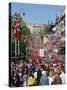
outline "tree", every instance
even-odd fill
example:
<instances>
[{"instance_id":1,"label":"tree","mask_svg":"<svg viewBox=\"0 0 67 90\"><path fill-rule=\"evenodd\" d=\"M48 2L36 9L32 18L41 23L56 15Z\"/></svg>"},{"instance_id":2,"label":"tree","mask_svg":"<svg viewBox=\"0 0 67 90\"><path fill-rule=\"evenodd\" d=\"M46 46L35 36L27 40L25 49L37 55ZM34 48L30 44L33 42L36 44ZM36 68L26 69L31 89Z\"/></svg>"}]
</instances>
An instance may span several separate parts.
<instances>
[{"instance_id":1,"label":"tree","mask_svg":"<svg viewBox=\"0 0 67 90\"><path fill-rule=\"evenodd\" d=\"M25 24L21 29L21 40L22 50L23 52L26 48L30 48L29 47L27 44L27 43L24 42L24 37L26 37L28 38L26 39L31 41L32 37L30 30Z\"/></svg>"}]
</instances>

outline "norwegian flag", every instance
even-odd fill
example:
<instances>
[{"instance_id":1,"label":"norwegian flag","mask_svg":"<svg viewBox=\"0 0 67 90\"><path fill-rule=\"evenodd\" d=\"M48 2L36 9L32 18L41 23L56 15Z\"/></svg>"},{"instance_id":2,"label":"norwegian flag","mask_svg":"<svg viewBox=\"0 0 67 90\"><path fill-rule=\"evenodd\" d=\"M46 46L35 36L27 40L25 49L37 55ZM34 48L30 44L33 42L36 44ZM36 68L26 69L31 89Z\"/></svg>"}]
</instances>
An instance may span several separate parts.
<instances>
[{"instance_id":1,"label":"norwegian flag","mask_svg":"<svg viewBox=\"0 0 67 90\"><path fill-rule=\"evenodd\" d=\"M26 45L31 46L31 41L26 37L28 36L23 36L23 39L26 44Z\"/></svg>"},{"instance_id":2,"label":"norwegian flag","mask_svg":"<svg viewBox=\"0 0 67 90\"><path fill-rule=\"evenodd\" d=\"M27 38L27 36L23 36L23 39L26 44Z\"/></svg>"},{"instance_id":3,"label":"norwegian flag","mask_svg":"<svg viewBox=\"0 0 67 90\"><path fill-rule=\"evenodd\" d=\"M14 26L15 38L18 39L20 34L20 26L18 21L18 17L15 13L14 20Z\"/></svg>"},{"instance_id":4,"label":"norwegian flag","mask_svg":"<svg viewBox=\"0 0 67 90\"><path fill-rule=\"evenodd\" d=\"M30 40L27 39L26 43L29 47L30 45Z\"/></svg>"}]
</instances>

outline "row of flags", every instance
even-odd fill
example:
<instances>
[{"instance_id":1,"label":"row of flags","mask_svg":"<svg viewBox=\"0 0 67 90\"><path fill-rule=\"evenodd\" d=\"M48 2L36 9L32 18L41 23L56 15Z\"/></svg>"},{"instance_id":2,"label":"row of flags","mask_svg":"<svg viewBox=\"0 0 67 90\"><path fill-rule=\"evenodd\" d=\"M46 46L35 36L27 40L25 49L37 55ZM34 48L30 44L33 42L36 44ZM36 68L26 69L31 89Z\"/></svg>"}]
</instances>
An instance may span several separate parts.
<instances>
[{"instance_id":1,"label":"row of flags","mask_svg":"<svg viewBox=\"0 0 67 90\"><path fill-rule=\"evenodd\" d=\"M20 36L20 24L18 16L15 14L14 19L14 26L13 24L14 28L15 38L18 40ZM27 44L26 45L30 46L31 44L31 43L30 39L27 38L29 34L27 32L27 35L24 35L22 40L25 40L23 41Z\"/></svg>"},{"instance_id":2,"label":"row of flags","mask_svg":"<svg viewBox=\"0 0 67 90\"><path fill-rule=\"evenodd\" d=\"M31 46L31 43L30 38L29 40L27 35L25 35L24 34L23 39L26 44L26 45Z\"/></svg>"},{"instance_id":3,"label":"row of flags","mask_svg":"<svg viewBox=\"0 0 67 90\"><path fill-rule=\"evenodd\" d=\"M50 50L50 49L60 45L61 46L63 46L65 44L65 40L61 38L56 37L56 36L51 35L47 38L49 39L45 42L47 43L44 43L44 47L42 47L46 49L44 50Z\"/></svg>"},{"instance_id":4,"label":"row of flags","mask_svg":"<svg viewBox=\"0 0 67 90\"><path fill-rule=\"evenodd\" d=\"M54 46L55 45L60 45L58 44L63 45L64 44L64 40L60 39L62 38L59 39L55 36L50 35L49 39L48 37L48 42L46 42L45 47L49 46L48 45L48 43L50 47Z\"/></svg>"}]
</instances>

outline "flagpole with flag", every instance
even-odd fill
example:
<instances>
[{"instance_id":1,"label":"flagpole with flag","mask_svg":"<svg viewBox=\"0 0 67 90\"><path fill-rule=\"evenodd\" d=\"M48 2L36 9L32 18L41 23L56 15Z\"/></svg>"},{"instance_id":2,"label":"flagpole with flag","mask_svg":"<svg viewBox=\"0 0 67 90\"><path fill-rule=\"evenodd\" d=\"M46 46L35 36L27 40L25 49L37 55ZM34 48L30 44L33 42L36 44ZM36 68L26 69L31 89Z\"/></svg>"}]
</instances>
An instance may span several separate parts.
<instances>
[{"instance_id":1,"label":"flagpole with flag","mask_svg":"<svg viewBox=\"0 0 67 90\"><path fill-rule=\"evenodd\" d=\"M16 44L17 41L15 37L15 56L17 56L17 42Z\"/></svg>"},{"instance_id":2,"label":"flagpole with flag","mask_svg":"<svg viewBox=\"0 0 67 90\"><path fill-rule=\"evenodd\" d=\"M14 27L15 39L15 58L17 55L17 44L16 33L17 21L17 16L15 11L14 20Z\"/></svg>"},{"instance_id":3,"label":"flagpole with flag","mask_svg":"<svg viewBox=\"0 0 67 90\"><path fill-rule=\"evenodd\" d=\"M18 50L18 57L20 54L20 38L19 40L20 34L20 23L18 18L17 29L16 37L18 42L18 48L17 46Z\"/></svg>"},{"instance_id":4,"label":"flagpole with flag","mask_svg":"<svg viewBox=\"0 0 67 90\"><path fill-rule=\"evenodd\" d=\"M20 54L20 43L18 38L18 57Z\"/></svg>"},{"instance_id":5,"label":"flagpole with flag","mask_svg":"<svg viewBox=\"0 0 67 90\"><path fill-rule=\"evenodd\" d=\"M19 24L18 29L19 34L17 35L19 35L18 38L18 57L20 54L20 26Z\"/></svg>"},{"instance_id":6,"label":"flagpole with flag","mask_svg":"<svg viewBox=\"0 0 67 90\"><path fill-rule=\"evenodd\" d=\"M14 27L15 39L15 55L16 57L18 53L18 55L19 57L20 52L19 41L20 31L20 27L18 15L15 13L14 18ZM18 47L17 46L17 40L18 42ZM18 50L18 52L17 52L17 48Z\"/></svg>"},{"instance_id":7,"label":"flagpole with flag","mask_svg":"<svg viewBox=\"0 0 67 90\"><path fill-rule=\"evenodd\" d=\"M14 18L14 27L15 39L15 56L19 55L18 56L20 55L21 57L21 28L20 23L18 15L19 16L15 11ZM23 17L25 14L24 9L23 11ZM18 48L18 53L17 51ZM21 15L21 12L20 13ZM17 43L17 42L18 42L19 43ZM18 47L17 45L18 44Z\"/></svg>"}]
</instances>

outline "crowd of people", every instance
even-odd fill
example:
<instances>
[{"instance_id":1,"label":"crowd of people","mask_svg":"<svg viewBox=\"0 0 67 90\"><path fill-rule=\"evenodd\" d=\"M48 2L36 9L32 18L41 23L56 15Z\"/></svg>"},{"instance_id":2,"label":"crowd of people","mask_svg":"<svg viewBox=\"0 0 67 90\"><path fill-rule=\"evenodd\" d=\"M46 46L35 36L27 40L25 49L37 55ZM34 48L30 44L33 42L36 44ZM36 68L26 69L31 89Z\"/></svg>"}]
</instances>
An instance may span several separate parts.
<instances>
[{"instance_id":1,"label":"crowd of people","mask_svg":"<svg viewBox=\"0 0 67 90\"><path fill-rule=\"evenodd\" d=\"M19 87L24 86L22 87L31 86L35 86L48 85L52 85L65 84L65 61L64 60L60 60L52 61L42 58L39 58L39 62L35 64L34 63L29 61L30 60L21 60L13 61L13 59L10 63L11 67L10 66L11 70L10 68L11 72L10 70L11 76L11 86L15 87Z\"/></svg>"}]
</instances>

